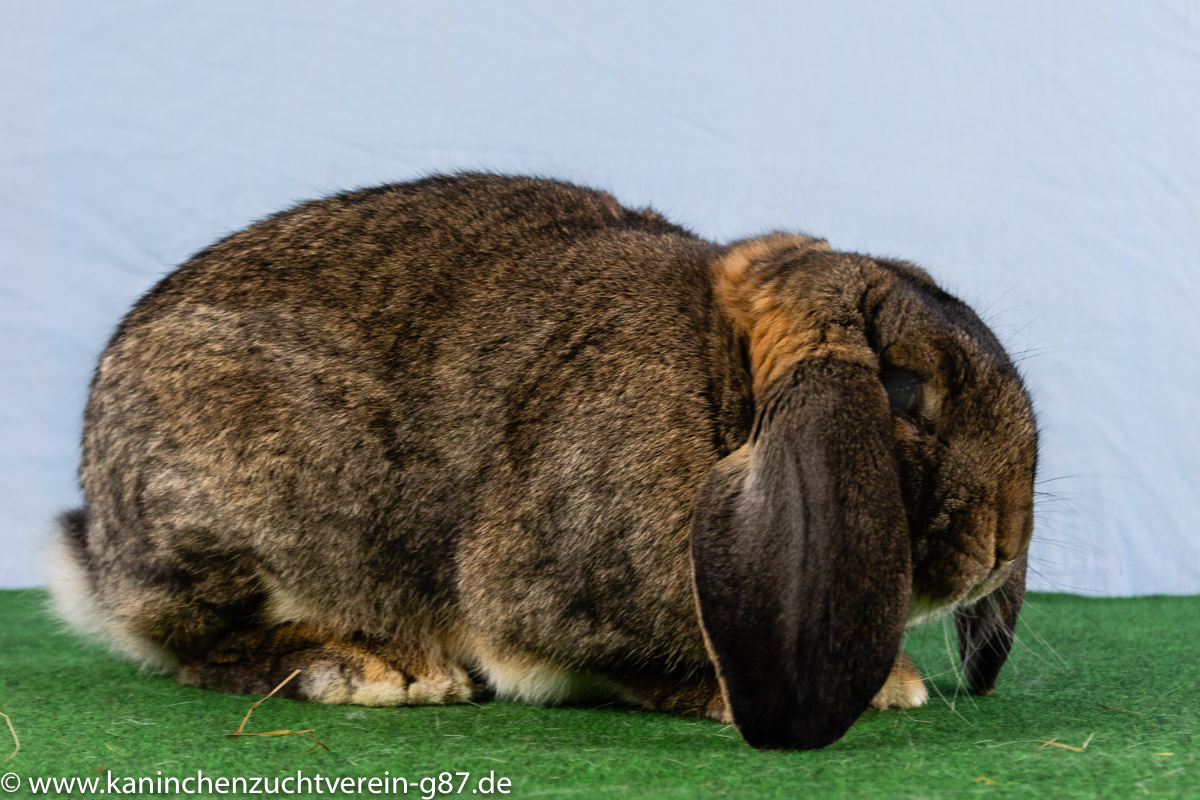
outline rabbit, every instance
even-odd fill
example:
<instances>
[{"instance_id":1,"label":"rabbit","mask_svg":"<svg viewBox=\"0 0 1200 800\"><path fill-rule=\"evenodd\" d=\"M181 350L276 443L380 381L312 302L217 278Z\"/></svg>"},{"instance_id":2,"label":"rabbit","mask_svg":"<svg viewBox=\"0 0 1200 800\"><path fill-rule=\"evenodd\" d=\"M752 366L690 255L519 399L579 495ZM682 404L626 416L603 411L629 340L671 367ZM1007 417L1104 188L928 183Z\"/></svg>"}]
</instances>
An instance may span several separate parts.
<instances>
[{"instance_id":1,"label":"rabbit","mask_svg":"<svg viewBox=\"0 0 1200 800\"><path fill-rule=\"evenodd\" d=\"M1009 652L1023 595L1039 434L1028 394L1004 347L977 316L912 263L832 250L826 240L775 232L723 245L709 242L651 210L626 209L607 193L546 179L460 172L338 194L273 215L200 251L139 300L111 337L94 375L84 419L80 473L85 506L62 515L52 564L51 589L61 616L135 661L196 687L243 693L266 693L299 668L279 694L318 702L381 705L458 703L493 696L550 704L616 699L650 710L719 719L758 749L810 749L836 742L867 708L919 706L928 697L920 674L899 647L906 627L953 613L971 690L989 693Z\"/></svg>"}]
</instances>

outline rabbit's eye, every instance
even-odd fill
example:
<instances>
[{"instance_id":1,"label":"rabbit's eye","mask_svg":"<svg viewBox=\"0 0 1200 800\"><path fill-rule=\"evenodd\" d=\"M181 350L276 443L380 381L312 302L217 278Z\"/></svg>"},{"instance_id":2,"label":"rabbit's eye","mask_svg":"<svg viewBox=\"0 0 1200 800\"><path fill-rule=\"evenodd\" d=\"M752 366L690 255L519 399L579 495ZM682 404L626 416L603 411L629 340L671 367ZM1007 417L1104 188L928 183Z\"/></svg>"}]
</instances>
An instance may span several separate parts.
<instances>
[{"instance_id":1,"label":"rabbit's eye","mask_svg":"<svg viewBox=\"0 0 1200 800\"><path fill-rule=\"evenodd\" d=\"M910 418L916 418L920 409L923 393L923 389L920 376L910 370L892 365L885 364L881 372L881 380L886 390L892 410Z\"/></svg>"}]
</instances>

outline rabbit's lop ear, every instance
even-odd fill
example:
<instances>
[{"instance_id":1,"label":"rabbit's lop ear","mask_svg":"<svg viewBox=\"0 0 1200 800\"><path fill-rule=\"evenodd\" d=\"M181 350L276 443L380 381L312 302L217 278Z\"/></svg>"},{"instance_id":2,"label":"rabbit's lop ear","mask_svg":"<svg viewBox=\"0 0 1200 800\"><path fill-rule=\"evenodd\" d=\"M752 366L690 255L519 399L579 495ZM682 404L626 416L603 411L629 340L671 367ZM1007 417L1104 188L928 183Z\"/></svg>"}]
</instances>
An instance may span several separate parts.
<instances>
[{"instance_id":1,"label":"rabbit's lop ear","mask_svg":"<svg viewBox=\"0 0 1200 800\"><path fill-rule=\"evenodd\" d=\"M775 334L754 330L754 319L740 325L748 340L758 409L751 437L744 446L718 463L699 491L693 516L692 553L697 600L703 629L733 721L747 742L760 749L807 749L823 747L839 739L867 707L884 682L897 655L907 615L911 584L910 542L897 469L889 404L878 375L878 363L851 311L832 309L836 321L826 327L827 308L782 309L763 299L762 292L780 292L779 280L758 284L758 302L741 307L789 312L772 320L797 319L819 329L776 335L774 352L755 337ZM775 372L766 387L761 380L764 368Z\"/></svg>"},{"instance_id":2,"label":"rabbit's lop ear","mask_svg":"<svg viewBox=\"0 0 1200 800\"><path fill-rule=\"evenodd\" d=\"M990 694L994 688L998 674L1007 658L1014 639L1015 629L1025 590L1027 557L1023 552L1013 564L1013 571L1001 586L969 607L956 610L955 621L958 634L959 650L965 674L972 692L979 694Z\"/></svg>"}]
</instances>

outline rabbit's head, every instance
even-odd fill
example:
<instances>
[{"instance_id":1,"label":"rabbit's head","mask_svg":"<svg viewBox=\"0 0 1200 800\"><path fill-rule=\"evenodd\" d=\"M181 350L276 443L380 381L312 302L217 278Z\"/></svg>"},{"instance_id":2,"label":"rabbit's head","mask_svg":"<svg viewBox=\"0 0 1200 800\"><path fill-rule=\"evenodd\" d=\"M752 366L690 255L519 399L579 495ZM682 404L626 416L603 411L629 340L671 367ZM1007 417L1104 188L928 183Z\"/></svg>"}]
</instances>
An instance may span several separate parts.
<instances>
[{"instance_id":1,"label":"rabbit's head","mask_svg":"<svg viewBox=\"0 0 1200 800\"><path fill-rule=\"evenodd\" d=\"M759 747L812 748L837 740L868 705L887 677L906 625L955 611L966 672L974 690L989 692L1009 649L1024 586L1025 553L1030 539L1038 434L1028 395L1002 345L971 309L939 288L924 271L910 264L830 251L824 242L796 236L773 235L732 245L714 267L715 298L744 346L755 395L755 422L748 442L717 465L699 492L693 520L692 551L698 604L707 641L734 721L749 743Z\"/></svg>"}]
</instances>

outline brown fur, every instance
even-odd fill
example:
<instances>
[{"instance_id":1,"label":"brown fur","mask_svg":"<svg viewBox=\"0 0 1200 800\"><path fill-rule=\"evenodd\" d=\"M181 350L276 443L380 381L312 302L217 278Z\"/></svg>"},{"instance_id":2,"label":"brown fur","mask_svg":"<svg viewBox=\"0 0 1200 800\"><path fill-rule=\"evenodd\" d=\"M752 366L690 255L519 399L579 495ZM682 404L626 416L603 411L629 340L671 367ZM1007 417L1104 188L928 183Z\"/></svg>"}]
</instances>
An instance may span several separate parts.
<instances>
[{"instance_id":1,"label":"brown fur","mask_svg":"<svg viewBox=\"0 0 1200 800\"><path fill-rule=\"evenodd\" d=\"M880 630L831 634L864 637L863 669L828 724L813 710L812 732L747 733L757 746L817 747L837 737L879 690L893 664L910 593L931 608L963 606L973 588L1008 586L1013 602L963 628L968 659L993 654L976 672L986 684L1007 652L1001 641L1020 604L1013 562L1028 544L1037 436L1027 397L1003 350L973 314L914 266L830 250L823 241L782 233L722 246L702 240L651 211L625 209L607 194L552 181L467 174L362 190L307 203L250 226L199 253L142 298L119 327L100 360L85 417L81 474L87 507L68 517L63 533L99 631L131 654L164 651L179 661L184 682L236 691L262 691L297 666L346 680L296 683L293 694L344 701L365 685L436 686L403 702L449 702L473 695L465 670L534 699L566 699L577 690L608 692L658 709L733 719L745 732L755 730L756 695L725 691L746 669L718 653L745 652L712 599L765 610L754 597L802 574L768 557L776 551L865 565L838 578ZM874 480L843 489L844 507L821 518L874 550L838 555L821 529L801 526L787 542L738 518L751 484L790 504L793 458L815 458L805 469L860 462ZM878 371L892 362L920 373L926 384L921 423L890 414ZM809 625L801 609L779 608L782 625ZM819 571L804 587L831 586ZM740 551L721 544L745 536Z\"/></svg>"},{"instance_id":2,"label":"brown fur","mask_svg":"<svg viewBox=\"0 0 1200 800\"><path fill-rule=\"evenodd\" d=\"M660 712L708 718L733 725L733 719L715 675L707 673L692 679L684 679L674 682L663 680L661 675L648 677L641 681L632 676L624 676L622 683L624 696L643 707Z\"/></svg>"}]
</instances>

